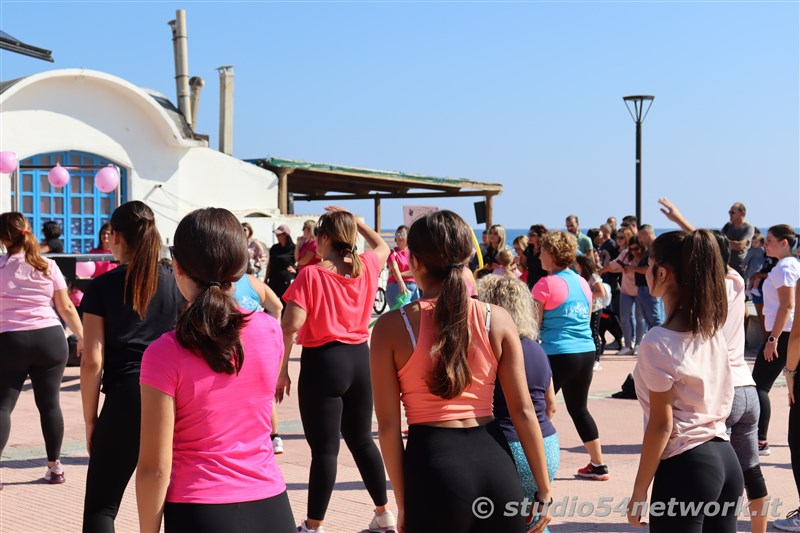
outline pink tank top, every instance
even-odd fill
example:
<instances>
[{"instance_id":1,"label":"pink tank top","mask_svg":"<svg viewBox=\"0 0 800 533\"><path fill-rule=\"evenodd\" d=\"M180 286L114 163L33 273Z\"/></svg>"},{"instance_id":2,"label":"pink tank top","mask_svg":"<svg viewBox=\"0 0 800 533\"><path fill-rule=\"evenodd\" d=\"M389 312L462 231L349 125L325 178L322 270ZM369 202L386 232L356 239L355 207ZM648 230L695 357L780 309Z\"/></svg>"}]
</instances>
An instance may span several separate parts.
<instances>
[{"instance_id":1,"label":"pink tank top","mask_svg":"<svg viewBox=\"0 0 800 533\"><path fill-rule=\"evenodd\" d=\"M435 302L428 300L420 300L420 316L419 339L414 338L412 329L403 309L401 311L411 338L414 350L408 362L398 372L402 403L404 407L408 424L419 424L491 416L493 412L493 396L498 362L493 352L488 335L491 318L490 306L486 306L487 311L485 317L483 312L484 306L470 298L469 322L471 337L468 355L469 366L472 374L472 382L460 396L450 399L445 399L431 393L426 382L433 370L433 361L430 355L436 332L432 325Z\"/></svg>"}]
</instances>

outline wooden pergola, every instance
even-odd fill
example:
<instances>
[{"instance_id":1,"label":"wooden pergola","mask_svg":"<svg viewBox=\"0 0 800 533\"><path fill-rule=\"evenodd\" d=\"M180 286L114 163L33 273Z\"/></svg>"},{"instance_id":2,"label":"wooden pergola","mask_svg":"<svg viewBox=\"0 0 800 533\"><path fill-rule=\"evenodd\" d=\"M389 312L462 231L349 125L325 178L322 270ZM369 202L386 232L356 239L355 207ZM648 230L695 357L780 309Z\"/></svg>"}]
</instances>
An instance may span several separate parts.
<instances>
[{"instance_id":1,"label":"wooden pergola","mask_svg":"<svg viewBox=\"0 0 800 533\"><path fill-rule=\"evenodd\" d=\"M485 216L487 227L492 224L493 212L493 197L502 192L502 184L403 173L333 165L275 158L265 158L248 161L273 172L278 176L278 206L281 213L287 214L289 209L289 194L293 195L293 201L313 201L374 200L375 227L378 232L381 228L381 199L473 197L485 197Z\"/></svg>"}]
</instances>

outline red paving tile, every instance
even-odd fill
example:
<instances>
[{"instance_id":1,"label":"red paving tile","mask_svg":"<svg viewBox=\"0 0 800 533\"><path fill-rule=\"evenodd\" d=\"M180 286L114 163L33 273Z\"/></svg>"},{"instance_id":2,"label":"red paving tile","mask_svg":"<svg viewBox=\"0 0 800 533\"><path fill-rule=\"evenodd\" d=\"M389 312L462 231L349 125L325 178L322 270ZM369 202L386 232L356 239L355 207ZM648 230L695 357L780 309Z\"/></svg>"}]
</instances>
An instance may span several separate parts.
<instances>
[{"instance_id":1,"label":"red paving tile","mask_svg":"<svg viewBox=\"0 0 800 533\"><path fill-rule=\"evenodd\" d=\"M561 465L553 486L555 500L566 504L556 508L556 514L568 514L573 507L573 516L556 516L551 529L554 533L595 531L602 532L636 531L628 526L624 515L612 511L629 495L638 462L642 431L642 415L637 401L610 399L634 365L635 357L608 355L602 359L602 370L595 373L591 391L590 409L598 424L611 479L605 482L579 480L573 474L588 462L588 458L562 403L554 419L562 446ZM32 392L29 386L24 390L13 414L10 442L3 454L0 472L5 489L0 492L0 533L80 531L87 459L78 387L78 368L68 368L62 386L62 399L66 428L63 457L67 479L65 484L52 486L40 482L45 470L44 449ZM763 459L762 466L770 494L782 502L777 511L782 516L797 505L797 495L792 478L787 440L788 411L785 385L779 380L771 394L773 405L771 440L772 455ZM372 517L372 505L349 453L343 443L340 455L337 483L325 525L329 533L349 533L362 531ZM291 396L279 409L285 452L277 458L287 482L291 504L297 521L303 518L306 504L306 488L310 452L303 438L296 396ZM117 532L138 531L133 481L127 490L117 522ZM299 371L299 350L296 350L289 369L295 379ZM749 523L743 518L739 523L739 531L749 531ZM604 502L609 505L610 515L597 507Z\"/></svg>"}]
</instances>

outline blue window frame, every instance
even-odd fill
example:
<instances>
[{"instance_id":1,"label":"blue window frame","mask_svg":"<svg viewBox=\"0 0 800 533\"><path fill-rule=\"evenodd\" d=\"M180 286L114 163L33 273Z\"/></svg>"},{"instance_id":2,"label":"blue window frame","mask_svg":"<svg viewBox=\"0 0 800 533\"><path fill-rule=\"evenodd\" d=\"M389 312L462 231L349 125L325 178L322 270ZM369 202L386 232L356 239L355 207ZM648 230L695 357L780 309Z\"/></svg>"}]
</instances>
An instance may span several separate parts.
<instances>
[{"instance_id":1,"label":"blue window frame","mask_svg":"<svg viewBox=\"0 0 800 533\"><path fill-rule=\"evenodd\" d=\"M69 151L35 155L20 162L17 182L11 194L12 205L27 217L34 232L42 239L41 229L44 222L53 220L59 223L66 253L85 253L96 246L100 227L108 221L117 204L117 191L103 193L94 186L94 176L100 167L115 163L97 155L75 151ZM48 181L48 170L58 163L69 168L71 180L64 188L53 188ZM119 203L127 202L127 170L120 167ZM24 169L28 166L45 166L41 169Z\"/></svg>"}]
</instances>

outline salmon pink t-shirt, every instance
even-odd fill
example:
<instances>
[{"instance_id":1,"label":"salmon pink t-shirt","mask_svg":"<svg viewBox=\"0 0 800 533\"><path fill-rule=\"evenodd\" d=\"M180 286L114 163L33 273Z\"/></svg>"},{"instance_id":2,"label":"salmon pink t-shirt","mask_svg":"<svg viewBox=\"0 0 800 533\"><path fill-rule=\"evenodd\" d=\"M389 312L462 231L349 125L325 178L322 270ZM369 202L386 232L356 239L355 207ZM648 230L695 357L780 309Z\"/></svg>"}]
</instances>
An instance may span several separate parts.
<instances>
[{"instance_id":1,"label":"salmon pink t-shirt","mask_svg":"<svg viewBox=\"0 0 800 533\"><path fill-rule=\"evenodd\" d=\"M284 479L276 463L270 438L272 406L284 348L281 328L276 319L264 313L252 313L240 334L244 355L243 366L238 374L215 373L204 359L179 345L174 331L163 335L146 349L142 361L140 383L153 387L175 399L175 417L172 468L166 501L177 503L222 504L252 501L273 497L287 490Z\"/></svg>"},{"instance_id":2,"label":"salmon pink t-shirt","mask_svg":"<svg viewBox=\"0 0 800 533\"><path fill-rule=\"evenodd\" d=\"M372 312L372 305L377 291L379 271L381 267L378 256L372 251L359 255L364 268L358 277L346 277L333 272L318 265L314 265L302 270L282 297L287 302L293 302L307 312L307 318L298 332L297 343L305 347L317 347L335 341L345 344L360 344L367 341L369 336L368 325Z\"/></svg>"},{"instance_id":3,"label":"salmon pink t-shirt","mask_svg":"<svg viewBox=\"0 0 800 533\"><path fill-rule=\"evenodd\" d=\"M44 258L48 265L48 275L44 274L26 262L23 252L0 257L0 333L15 331L24 331L40 329L62 325L53 307L53 298L55 291L68 288L66 282L58 266L52 259Z\"/></svg>"}]
</instances>

